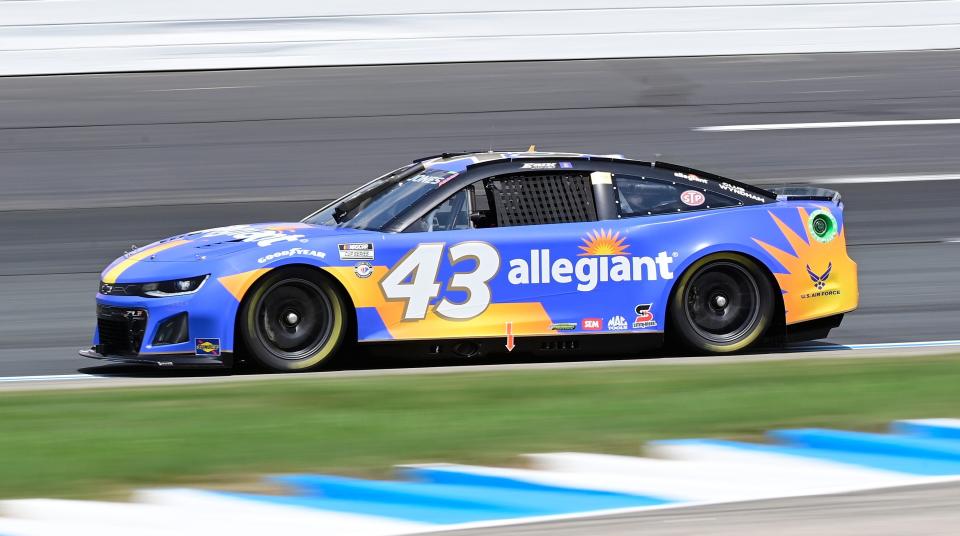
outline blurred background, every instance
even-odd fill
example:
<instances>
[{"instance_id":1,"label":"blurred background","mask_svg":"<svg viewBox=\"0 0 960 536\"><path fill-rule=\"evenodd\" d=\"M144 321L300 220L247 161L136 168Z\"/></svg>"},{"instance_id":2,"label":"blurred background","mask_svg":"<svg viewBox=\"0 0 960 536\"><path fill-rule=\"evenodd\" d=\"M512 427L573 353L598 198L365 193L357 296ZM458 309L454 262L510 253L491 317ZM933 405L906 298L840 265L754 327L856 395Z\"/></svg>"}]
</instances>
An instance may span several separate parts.
<instances>
[{"instance_id":1,"label":"blurred background","mask_svg":"<svg viewBox=\"0 0 960 536\"><path fill-rule=\"evenodd\" d=\"M76 355L94 331L94 295L101 268L131 247L187 231L238 223L300 219L341 193L416 158L448 151L527 148L597 153L674 162L761 185L820 184L843 193L850 255L860 264L861 307L831 334L830 344L957 343L960 294L956 281L960 245L960 0L560 0L256 1L0 0L0 379L9 392L21 381L75 373L90 365ZM186 483L276 493L276 485L259 483L257 474L330 470L379 477L393 463L440 461L506 463L519 453L566 449L636 455L641 440L705 435L764 441L763 430L774 427L833 426L878 432L890 419L960 415L955 358L841 361L799 359L786 362L679 366L635 362L632 369L507 371L399 378L375 372L337 381L289 380L190 388L184 378L161 378L176 388L0 393L0 497L75 496L126 500L133 486ZM860 534L955 533L957 486L754 508L748 523L740 506L647 518L657 534L705 533ZM788 465L767 463L753 467L775 497L795 491ZM540 526L542 534L632 534L637 525ZM960 450L910 450L939 454L939 474L960 475ZM152 502L195 507L198 495L159 495ZM721 491L740 480L721 473L711 484ZM801 464L793 476L823 492ZM881 517L905 504L920 505L892 520ZM955 434L959 422L929 428ZM2 504L0 514L32 512ZM702 493L697 477L684 484Z\"/></svg>"}]
</instances>

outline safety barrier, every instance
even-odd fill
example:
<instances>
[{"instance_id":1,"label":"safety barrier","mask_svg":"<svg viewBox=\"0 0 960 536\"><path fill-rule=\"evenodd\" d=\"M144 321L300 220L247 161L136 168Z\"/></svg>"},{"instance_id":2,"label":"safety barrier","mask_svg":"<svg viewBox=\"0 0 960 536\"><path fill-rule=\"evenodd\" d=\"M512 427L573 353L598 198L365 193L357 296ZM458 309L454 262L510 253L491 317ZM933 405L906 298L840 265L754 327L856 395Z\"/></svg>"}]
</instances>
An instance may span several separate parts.
<instances>
[{"instance_id":1,"label":"safety barrier","mask_svg":"<svg viewBox=\"0 0 960 536\"><path fill-rule=\"evenodd\" d=\"M215 2L211 0L173 0L166 2L131 2L123 0L56 0L0 1L0 75L342 65L603 58L932 49L960 47L960 0L603 0L588 3L581 0L545 0L461 2L430 0L356 2L295 0Z\"/></svg>"}]
</instances>

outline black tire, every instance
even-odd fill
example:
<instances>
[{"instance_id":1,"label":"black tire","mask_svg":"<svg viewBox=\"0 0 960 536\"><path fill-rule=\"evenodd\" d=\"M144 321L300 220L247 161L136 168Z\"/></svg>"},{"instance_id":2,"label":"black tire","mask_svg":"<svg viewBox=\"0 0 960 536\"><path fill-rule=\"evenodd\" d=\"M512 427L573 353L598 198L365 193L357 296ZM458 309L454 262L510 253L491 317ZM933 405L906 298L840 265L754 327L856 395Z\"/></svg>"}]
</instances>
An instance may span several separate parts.
<instances>
[{"instance_id":1,"label":"black tire","mask_svg":"<svg viewBox=\"0 0 960 536\"><path fill-rule=\"evenodd\" d=\"M772 323L775 309L775 295L771 283L760 267L749 258L736 254L714 254L698 261L685 271L678 282L670 304L671 334L685 346L703 353L729 353L744 349L757 341Z\"/></svg>"},{"instance_id":2,"label":"black tire","mask_svg":"<svg viewBox=\"0 0 960 536\"><path fill-rule=\"evenodd\" d=\"M274 271L258 282L242 306L239 317L241 337L249 354L255 362L270 370L286 372L310 370L331 362L346 337L348 309L344 298L322 275L308 268L287 268Z\"/></svg>"}]
</instances>

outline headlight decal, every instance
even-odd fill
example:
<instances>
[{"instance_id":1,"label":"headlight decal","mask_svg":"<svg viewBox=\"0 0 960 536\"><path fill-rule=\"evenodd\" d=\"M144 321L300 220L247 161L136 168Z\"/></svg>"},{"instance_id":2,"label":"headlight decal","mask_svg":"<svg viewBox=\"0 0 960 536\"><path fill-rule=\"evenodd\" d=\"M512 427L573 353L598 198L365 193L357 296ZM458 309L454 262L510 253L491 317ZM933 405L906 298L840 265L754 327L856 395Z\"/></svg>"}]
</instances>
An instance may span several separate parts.
<instances>
[{"instance_id":1,"label":"headlight decal","mask_svg":"<svg viewBox=\"0 0 960 536\"><path fill-rule=\"evenodd\" d=\"M208 274L194 277L147 283L138 283L112 284L102 280L99 288L100 294L118 296L135 296L159 298L192 294L200 290L210 276Z\"/></svg>"}]
</instances>

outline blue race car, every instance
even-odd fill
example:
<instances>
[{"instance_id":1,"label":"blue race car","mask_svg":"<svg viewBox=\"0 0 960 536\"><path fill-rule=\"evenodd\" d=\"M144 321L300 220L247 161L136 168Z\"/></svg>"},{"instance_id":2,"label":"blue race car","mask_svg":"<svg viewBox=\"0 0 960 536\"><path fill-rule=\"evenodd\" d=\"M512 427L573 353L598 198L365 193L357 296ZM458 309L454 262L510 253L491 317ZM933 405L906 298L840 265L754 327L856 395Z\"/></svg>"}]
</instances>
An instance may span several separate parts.
<instances>
[{"instance_id":1,"label":"blue race car","mask_svg":"<svg viewBox=\"0 0 960 536\"><path fill-rule=\"evenodd\" d=\"M528 354L634 352L668 338L701 353L735 352L763 340L781 342L825 337L858 302L857 267L847 254L840 195L821 188L782 188L769 191L716 175L666 163L629 160L620 156L531 152L450 153L422 159L368 182L299 222L238 225L199 231L164 239L120 257L103 271L97 297L97 327L91 349L81 351L82 356L121 362L176 366L232 366L235 354L276 371L308 370L349 355L355 343L392 354L475 357L511 351Z\"/></svg>"}]
</instances>

